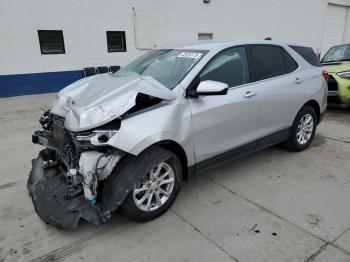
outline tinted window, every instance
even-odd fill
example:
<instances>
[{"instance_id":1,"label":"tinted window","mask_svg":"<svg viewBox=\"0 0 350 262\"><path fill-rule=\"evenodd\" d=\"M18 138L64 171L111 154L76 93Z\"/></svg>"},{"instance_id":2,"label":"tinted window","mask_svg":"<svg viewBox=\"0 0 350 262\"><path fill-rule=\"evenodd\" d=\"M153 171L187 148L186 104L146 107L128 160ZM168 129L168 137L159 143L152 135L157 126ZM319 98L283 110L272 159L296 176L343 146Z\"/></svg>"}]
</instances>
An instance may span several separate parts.
<instances>
[{"instance_id":1,"label":"tinted window","mask_svg":"<svg viewBox=\"0 0 350 262\"><path fill-rule=\"evenodd\" d=\"M205 68L200 75L200 81L211 80L225 83L232 87L244 84L249 82L249 72L247 60L246 52L244 47L237 47L225 51L217 55Z\"/></svg>"},{"instance_id":2,"label":"tinted window","mask_svg":"<svg viewBox=\"0 0 350 262\"><path fill-rule=\"evenodd\" d=\"M298 65L294 59L290 56L288 52L283 49L282 50L285 62L285 65L286 73L290 73L294 71L298 68Z\"/></svg>"},{"instance_id":3,"label":"tinted window","mask_svg":"<svg viewBox=\"0 0 350 262\"><path fill-rule=\"evenodd\" d=\"M284 59L281 48L276 46L260 45L262 46L253 46L253 57L255 72L255 76L257 81L278 76L285 74L285 64Z\"/></svg>"},{"instance_id":4,"label":"tinted window","mask_svg":"<svg viewBox=\"0 0 350 262\"><path fill-rule=\"evenodd\" d=\"M294 46L290 46L290 47L305 59L309 64L314 66L321 67L321 65L319 59L311 47Z\"/></svg>"},{"instance_id":5,"label":"tinted window","mask_svg":"<svg viewBox=\"0 0 350 262\"><path fill-rule=\"evenodd\" d=\"M124 31L107 31L107 40L108 52L126 52L126 48L125 33Z\"/></svg>"},{"instance_id":6,"label":"tinted window","mask_svg":"<svg viewBox=\"0 0 350 262\"><path fill-rule=\"evenodd\" d=\"M41 54L64 54L65 52L63 36L63 32L59 30L38 30L39 42L40 44Z\"/></svg>"}]
</instances>

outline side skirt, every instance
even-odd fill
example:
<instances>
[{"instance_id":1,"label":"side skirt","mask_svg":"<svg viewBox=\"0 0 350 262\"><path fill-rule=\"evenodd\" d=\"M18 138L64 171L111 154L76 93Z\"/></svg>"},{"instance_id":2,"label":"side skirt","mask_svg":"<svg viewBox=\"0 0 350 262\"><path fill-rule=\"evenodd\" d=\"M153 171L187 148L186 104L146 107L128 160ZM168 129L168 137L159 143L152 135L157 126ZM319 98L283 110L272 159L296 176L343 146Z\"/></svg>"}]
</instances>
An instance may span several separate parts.
<instances>
[{"instance_id":1,"label":"side skirt","mask_svg":"<svg viewBox=\"0 0 350 262\"><path fill-rule=\"evenodd\" d=\"M291 127L284 129L275 133L264 137L244 145L208 159L207 159L188 167L188 171L189 175L201 173L205 171L223 164L231 160L239 158L253 153L285 141L290 137Z\"/></svg>"}]
</instances>

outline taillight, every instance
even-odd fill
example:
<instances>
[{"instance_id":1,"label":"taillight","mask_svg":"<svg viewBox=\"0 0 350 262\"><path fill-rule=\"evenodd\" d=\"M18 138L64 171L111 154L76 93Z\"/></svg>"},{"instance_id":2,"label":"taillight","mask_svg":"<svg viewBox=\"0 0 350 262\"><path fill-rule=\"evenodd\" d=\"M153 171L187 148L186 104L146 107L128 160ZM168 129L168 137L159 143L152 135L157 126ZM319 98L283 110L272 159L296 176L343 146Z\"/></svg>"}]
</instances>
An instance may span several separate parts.
<instances>
[{"instance_id":1,"label":"taillight","mask_svg":"<svg viewBox=\"0 0 350 262\"><path fill-rule=\"evenodd\" d=\"M323 76L326 81L330 80L329 79L329 74L325 69L322 73Z\"/></svg>"}]
</instances>

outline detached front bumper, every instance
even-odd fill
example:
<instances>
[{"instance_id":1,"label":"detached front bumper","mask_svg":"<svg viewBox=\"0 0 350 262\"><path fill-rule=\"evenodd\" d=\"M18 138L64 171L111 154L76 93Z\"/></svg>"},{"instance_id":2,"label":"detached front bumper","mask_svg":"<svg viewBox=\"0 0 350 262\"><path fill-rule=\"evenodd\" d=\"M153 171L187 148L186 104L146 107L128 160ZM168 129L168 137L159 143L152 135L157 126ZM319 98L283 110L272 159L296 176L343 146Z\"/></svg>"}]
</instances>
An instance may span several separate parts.
<instances>
[{"instance_id":1,"label":"detached front bumper","mask_svg":"<svg viewBox=\"0 0 350 262\"><path fill-rule=\"evenodd\" d=\"M77 227L80 218L82 218L93 224L100 224L108 221L109 215L104 214L98 207L99 206L94 207L84 198L83 189L75 186L71 187L65 184L64 173L58 166L54 167L44 168L45 162L41 156L46 154L44 149L35 160L32 161L32 168L27 185L29 193L32 199L36 212L43 221L62 229L73 229Z\"/></svg>"},{"instance_id":2,"label":"detached front bumper","mask_svg":"<svg viewBox=\"0 0 350 262\"><path fill-rule=\"evenodd\" d=\"M41 151L36 159L32 160L32 169L29 176L27 187L37 213L44 222L63 229L72 229L76 228L81 218L93 224L100 224L108 221L113 211L117 209L127 195L130 189L124 186L131 178L110 176L121 159L126 153L116 148L105 145L93 145L90 140L78 139L84 137L90 137L90 131L75 133L65 129L63 119L46 111L40 120L44 130L36 131L32 136L32 143L43 145L45 149ZM112 188L106 189L116 178L119 182Z\"/></svg>"}]
</instances>

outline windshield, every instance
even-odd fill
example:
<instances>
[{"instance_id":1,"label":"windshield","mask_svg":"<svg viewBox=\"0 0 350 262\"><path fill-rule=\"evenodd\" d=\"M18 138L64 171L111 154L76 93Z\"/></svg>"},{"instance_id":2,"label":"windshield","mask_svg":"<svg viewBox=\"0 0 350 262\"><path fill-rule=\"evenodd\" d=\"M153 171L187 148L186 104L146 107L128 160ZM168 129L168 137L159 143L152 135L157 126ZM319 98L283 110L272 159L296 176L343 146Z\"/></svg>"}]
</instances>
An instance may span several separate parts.
<instances>
[{"instance_id":1,"label":"windshield","mask_svg":"<svg viewBox=\"0 0 350 262\"><path fill-rule=\"evenodd\" d=\"M137 59L118 71L115 75L118 76L131 76L135 75L150 76L168 88L173 89L186 75L193 67L197 63L200 61L207 51L199 50L178 50L164 49L162 50L154 50L149 52Z\"/></svg>"},{"instance_id":2,"label":"windshield","mask_svg":"<svg viewBox=\"0 0 350 262\"><path fill-rule=\"evenodd\" d=\"M333 62L345 61L350 60L350 44L348 45L344 45L332 47L326 54L321 61L322 63Z\"/></svg>"}]
</instances>

